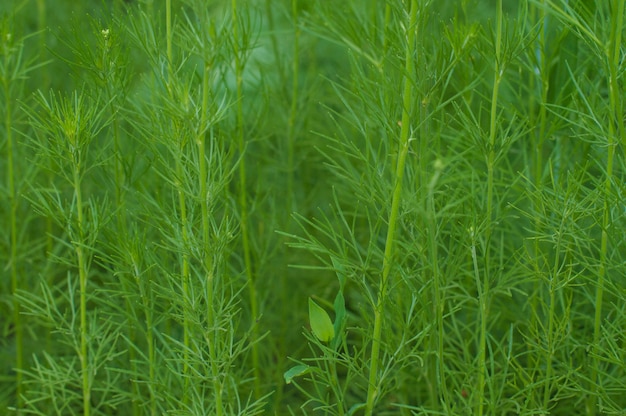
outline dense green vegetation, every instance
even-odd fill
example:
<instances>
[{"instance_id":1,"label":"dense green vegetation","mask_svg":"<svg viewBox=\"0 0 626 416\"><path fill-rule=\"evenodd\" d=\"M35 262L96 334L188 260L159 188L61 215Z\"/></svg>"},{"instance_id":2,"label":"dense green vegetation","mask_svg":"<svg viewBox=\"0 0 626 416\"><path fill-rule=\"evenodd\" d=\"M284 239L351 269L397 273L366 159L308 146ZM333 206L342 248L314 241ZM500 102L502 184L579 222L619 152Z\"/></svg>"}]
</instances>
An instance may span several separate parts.
<instances>
[{"instance_id":1,"label":"dense green vegetation","mask_svg":"<svg viewBox=\"0 0 626 416\"><path fill-rule=\"evenodd\" d=\"M0 413L50 415L541 415L617 415L626 412L626 220L624 0L507 0L349 0L162 0L53 2L49 0L4 0L0 5Z\"/></svg>"}]
</instances>

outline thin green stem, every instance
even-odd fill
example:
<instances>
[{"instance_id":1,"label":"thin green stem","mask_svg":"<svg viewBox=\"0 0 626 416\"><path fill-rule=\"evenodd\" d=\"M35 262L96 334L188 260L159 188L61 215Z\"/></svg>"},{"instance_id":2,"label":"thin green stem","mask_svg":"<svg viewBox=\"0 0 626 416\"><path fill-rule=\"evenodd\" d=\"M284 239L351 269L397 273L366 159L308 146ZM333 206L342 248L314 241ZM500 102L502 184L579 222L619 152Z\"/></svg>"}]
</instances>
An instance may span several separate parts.
<instances>
[{"instance_id":1,"label":"thin green stem","mask_svg":"<svg viewBox=\"0 0 626 416\"><path fill-rule=\"evenodd\" d=\"M267 19L267 23L270 40L272 48L273 57L275 64L275 69L278 73L279 85L286 87L287 85L285 73L282 62L282 58L278 43L278 39L276 31L277 29L274 18L274 11L276 4L276 0L265 0L265 16ZM284 95L287 96L286 90Z\"/></svg>"},{"instance_id":2,"label":"thin green stem","mask_svg":"<svg viewBox=\"0 0 626 416\"><path fill-rule=\"evenodd\" d=\"M444 357L444 313L445 307L443 291L444 285L442 273L439 268L439 264L437 240L437 229L434 192L438 180L442 172L443 166L441 160L436 160L434 168L434 173L428 186L428 199L427 204L428 238L430 254L430 258L433 287L432 291L433 297L433 306L436 324L436 328L437 336L435 341L436 365L436 375L437 379L435 385L438 390L440 403L447 404L449 397L446 383Z\"/></svg>"},{"instance_id":3,"label":"thin green stem","mask_svg":"<svg viewBox=\"0 0 626 416\"><path fill-rule=\"evenodd\" d=\"M242 38L237 0L231 0L233 25L233 40L236 86L236 130L235 135L240 157L238 168L239 174L239 194L240 216L240 225L245 270L247 281L253 328L252 333L252 347L251 352L254 377L254 392L257 399L261 398L261 382L258 345L259 333L258 325L259 313L255 274L253 269L248 214L247 187L245 153L243 102L243 73L245 64L243 57L244 51L240 49Z\"/></svg>"},{"instance_id":4,"label":"thin green stem","mask_svg":"<svg viewBox=\"0 0 626 416\"><path fill-rule=\"evenodd\" d=\"M535 22L535 13L539 13L539 21L541 25L534 52L534 56L537 61L537 67L533 66L529 78L529 90L534 93L529 96L529 125L538 126L531 135L531 156L530 169L535 191L541 189L543 172L543 150L546 121L547 96L549 87L549 66L547 62L548 58L546 51L547 36L546 36L548 21L545 6L545 0L541 0L539 8L534 4L530 4L531 10L530 21ZM532 264L534 269L533 290L529 304L533 319L538 320L539 316L537 309L542 290L542 268L540 250L540 239L534 238L532 244L531 252ZM532 200L534 211L539 213L542 202L538 192L534 192ZM529 343L529 349L533 351L528 357L538 367L541 360L540 355ZM543 218L539 215L535 215L534 226L535 235L540 235L542 229L541 222ZM541 93L539 103L534 92L537 78L541 87ZM534 402L535 389L531 389L529 393L532 397L529 401ZM541 322L534 322L533 327L539 327ZM535 114L538 106L538 114Z\"/></svg>"},{"instance_id":5,"label":"thin green stem","mask_svg":"<svg viewBox=\"0 0 626 416\"><path fill-rule=\"evenodd\" d=\"M4 125L6 137L7 161L7 185L9 202L10 242L10 252L8 262L9 271L11 282L11 289L13 304L13 322L15 333L15 362L16 378L15 382L16 394L16 409L21 409L22 405L24 360L23 351L23 329L20 303L16 295L19 289L18 272L18 212L18 199L16 191L16 179L15 156L13 129L13 118L12 95L9 74L3 74L3 86L5 101L5 116ZM10 52L6 52L4 68L10 68Z\"/></svg>"},{"instance_id":6,"label":"thin green stem","mask_svg":"<svg viewBox=\"0 0 626 416\"><path fill-rule=\"evenodd\" d=\"M294 162L295 136L295 127L298 114L299 66L299 42L300 32L298 18L298 0L292 0L292 16L294 28L294 38L292 68L292 80L291 103L290 114L288 122L288 153L287 158L288 180L286 200L287 202L287 212L291 217L292 208L294 197L294 175L295 171Z\"/></svg>"},{"instance_id":7,"label":"thin green stem","mask_svg":"<svg viewBox=\"0 0 626 416\"><path fill-rule=\"evenodd\" d=\"M110 29L105 29L101 34L104 38L102 54L102 60L103 70L106 77L106 90L108 105L110 113L114 147L113 167L114 173L116 217L117 223L117 235L128 239L127 226L127 210L125 206L124 184L125 180L121 142L121 132L118 100L116 88L113 78L114 67L116 63L110 53L113 47L111 37ZM128 360L133 374L138 372L136 352L132 345L136 343L136 329L132 322L129 322L127 330L129 343L131 346L128 350ZM141 413L139 400L132 400L132 414L136 416ZM126 312L128 316L133 316L133 305L129 297L125 303ZM132 383L133 392L138 399L141 395L138 383ZM121 284L125 291L131 292L126 279L121 279Z\"/></svg>"},{"instance_id":8,"label":"thin green stem","mask_svg":"<svg viewBox=\"0 0 626 416\"><path fill-rule=\"evenodd\" d=\"M285 201L286 222L283 226L285 230L290 230L292 214L297 211L296 204L296 196L294 190L295 163L294 159L297 136L296 129L299 114L298 109L299 90L300 48L300 29L298 15L298 0L291 0L291 11L293 30L293 44L291 68L292 81L290 110L287 122L287 130L286 134L287 146L287 190L283 197ZM278 337L278 348L281 356L287 355L286 338L290 312L288 298L288 291L284 290L288 285L286 273L281 273L279 278L281 313L281 325ZM279 405L282 399L284 385L281 372L277 372L277 385L274 395L275 408ZM285 83L283 71L279 60L276 65L281 78L281 83ZM276 42L275 36L272 36L274 51L277 60L280 58ZM268 7L268 13L271 17L271 12Z\"/></svg>"},{"instance_id":9,"label":"thin green stem","mask_svg":"<svg viewBox=\"0 0 626 416\"><path fill-rule=\"evenodd\" d=\"M186 141L181 127L175 121L174 126L177 141L174 145L178 146L176 154L176 190L178 198L179 222L181 237L181 244L183 248L180 260L180 269L182 285L183 321L183 377L184 381L182 403L189 404L191 383L189 363L190 365L189 355L192 337L190 325L191 318L189 309L191 301L190 262L189 250L190 244L189 231L189 223L184 180L185 176L184 165ZM166 37L168 68L168 85L170 93L173 94L172 85L174 74L173 70L172 27L172 13L171 0L166 0ZM171 100L177 99L172 95Z\"/></svg>"},{"instance_id":10,"label":"thin green stem","mask_svg":"<svg viewBox=\"0 0 626 416\"><path fill-rule=\"evenodd\" d=\"M541 86L541 100L539 104L539 110L538 123L539 129L533 137L535 138L534 145L535 158L534 165L534 179L536 188L540 190L543 176L543 149L547 125L547 103L550 84L549 70L550 66L549 57L546 51L548 39L547 37L548 23L547 13L542 0L540 9L540 16L541 28L539 36L539 70Z\"/></svg>"},{"instance_id":11,"label":"thin green stem","mask_svg":"<svg viewBox=\"0 0 626 416\"><path fill-rule=\"evenodd\" d=\"M432 305L427 322L436 322L429 336L429 347L435 358L427 363L425 371L427 375L425 378L430 402L435 406L442 402L440 396L442 384L439 378L444 373L440 373L443 356L440 352L441 345L439 339L443 331L443 323L438 316L442 310L440 282L435 234L436 230L433 195L434 189L430 188L436 183L428 183L428 178L431 173L428 168L429 159L432 152L433 140L429 140L428 116L429 106L429 97L423 97L419 107L420 120L419 135L419 149L417 153L418 169L416 188L420 194L425 195L419 199L420 209L428 214L419 220L419 227L427 230L426 243L430 249L432 293L425 292L425 301Z\"/></svg>"},{"instance_id":12,"label":"thin green stem","mask_svg":"<svg viewBox=\"0 0 626 416\"><path fill-rule=\"evenodd\" d=\"M337 358L332 356L327 356L331 383L333 392L334 392L336 400L336 414L339 416L343 416L345 413L343 396L344 398L344 393L341 389L338 376L337 369ZM327 353L324 354L327 355Z\"/></svg>"},{"instance_id":13,"label":"thin green stem","mask_svg":"<svg viewBox=\"0 0 626 416\"><path fill-rule=\"evenodd\" d=\"M202 83L202 99L200 112L201 116L196 141L198 148L199 192L198 199L201 205L202 241L202 260L206 277L207 328L214 333L208 338L208 345L215 400L216 416L223 415L222 383L219 371L216 336L217 332L217 323L215 317L215 279L213 259L211 249L211 226L210 219L211 213L209 208L212 203L210 193L207 186L210 179L207 167L207 157L213 157L206 152L207 131L212 131L209 122L208 116L211 112L210 104L212 63L209 57L205 56ZM204 21L202 26L209 27L212 22ZM209 138L213 144L212 133Z\"/></svg>"},{"instance_id":14,"label":"thin green stem","mask_svg":"<svg viewBox=\"0 0 626 416\"><path fill-rule=\"evenodd\" d=\"M469 232L472 243L471 246L471 254L474 273L475 283L479 293L480 317L481 320L480 325L480 341L479 347L482 347L484 342L483 335L486 330L483 318L483 304L481 301L482 297L481 288L480 269L478 263L478 259L476 247L476 243L477 237L475 228L471 227ZM482 383L482 389L478 391L478 396L480 410L482 411L482 404L484 392L484 371L483 373L484 364L484 356L479 356L479 366L478 371L479 383ZM483 367L480 367L481 364Z\"/></svg>"},{"instance_id":15,"label":"thin green stem","mask_svg":"<svg viewBox=\"0 0 626 416\"><path fill-rule=\"evenodd\" d=\"M547 37L548 23L547 13L544 4L544 0L541 0L541 7L539 8L541 27L538 40L539 44L538 62L539 80L541 84L541 93L538 118L534 120L535 115L533 111L536 99L531 97L531 125L539 127L532 136L533 138L533 149L534 160L532 164L534 167L534 174L533 174L535 189L541 189L543 181L543 155L547 124L547 106L548 94L550 86L550 79L549 72L550 68L549 57L546 50L548 41ZM534 239L534 258L538 260L535 263L536 272L538 277L540 275L538 258L540 250L539 245L539 239ZM541 217L537 215L535 218L535 232L539 235L541 228ZM536 210L540 205L540 198L538 195L534 202ZM533 83L536 78L536 74L532 70L531 79ZM542 279L536 279L539 283ZM536 303L536 297L534 297L534 303Z\"/></svg>"},{"instance_id":16,"label":"thin green stem","mask_svg":"<svg viewBox=\"0 0 626 416\"><path fill-rule=\"evenodd\" d=\"M141 273L134 255L133 254L131 262L133 269L133 276L138 286L143 309L145 323L146 337L146 341L148 352L148 359L149 375L148 380L149 402L149 414L152 416L157 416L157 398L155 394L156 380L156 366L157 368L154 334L153 311L153 302L150 286L142 282L142 273Z\"/></svg>"},{"instance_id":17,"label":"thin green stem","mask_svg":"<svg viewBox=\"0 0 626 416\"><path fill-rule=\"evenodd\" d=\"M80 359L82 379L83 411L83 415L89 416L91 412L91 397L89 351L88 340L87 305L88 268L85 250L85 230L87 225L84 216L84 212L81 177L83 175L80 157L75 159L72 167L73 171L73 186L74 196L76 203L76 208L78 235L78 241L74 242L74 247L78 262L80 301ZM76 102L76 106L75 111L80 111L80 102ZM84 151L81 148L79 152Z\"/></svg>"},{"instance_id":18,"label":"thin green stem","mask_svg":"<svg viewBox=\"0 0 626 416\"><path fill-rule=\"evenodd\" d=\"M486 349L487 326L489 303L490 279L490 241L493 230L494 199L493 195L496 139L499 89L504 71L501 52L503 15L502 8L502 0L498 0L497 23L495 45L495 60L494 77L491 101L487 164L487 189L485 231L484 230L485 244L483 280L482 285L478 287L480 311L478 378L478 387L476 415L482 416L484 409L485 379L487 370L486 365Z\"/></svg>"},{"instance_id":19,"label":"thin green stem","mask_svg":"<svg viewBox=\"0 0 626 416\"><path fill-rule=\"evenodd\" d=\"M382 29L383 33L383 65L386 60L385 58L389 51L389 37L387 34L389 27L391 19L391 6L390 2L386 2L385 6L384 25Z\"/></svg>"},{"instance_id":20,"label":"thin green stem","mask_svg":"<svg viewBox=\"0 0 626 416\"><path fill-rule=\"evenodd\" d=\"M189 247L189 242L187 206L184 184L182 181L185 176L183 167L184 141L184 137L178 137L179 144L178 154L176 162L176 189L178 196L180 229L183 249L182 253L181 264L182 293L183 299L183 343L184 347L183 358L183 376L184 380L183 403L188 403L189 397L190 380L189 373L189 350L191 347L191 342L190 313L189 309L191 301L190 280Z\"/></svg>"},{"instance_id":21,"label":"thin green stem","mask_svg":"<svg viewBox=\"0 0 626 416\"><path fill-rule=\"evenodd\" d=\"M409 77L413 76L415 70L416 48L415 40L418 28L418 0L412 0L410 5L409 18L407 29L407 41L405 55L405 77L403 91L403 106L399 147L388 228L386 238L381 280L379 286L377 302L374 311L374 323L368 387L365 416L372 416L379 390L378 369L379 365L384 311L394 255L396 229L398 221L406 159L410 143L410 136L411 110L415 97L413 82Z\"/></svg>"},{"instance_id":22,"label":"thin green stem","mask_svg":"<svg viewBox=\"0 0 626 416\"><path fill-rule=\"evenodd\" d=\"M40 35L39 58L45 61L47 56L46 35L47 20L46 5L46 0L37 0L38 28ZM53 229L54 225L52 216L48 215L45 219L45 242L45 253L52 253L54 248L54 234ZM45 91L49 89L50 80L49 71L43 71L41 91ZM48 181L49 186L54 182L53 177L54 176L53 171L52 162L50 159L46 174ZM46 336L46 343L50 344L50 333L48 332Z\"/></svg>"},{"instance_id":23,"label":"thin green stem","mask_svg":"<svg viewBox=\"0 0 626 416\"><path fill-rule=\"evenodd\" d=\"M168 66L169 70L168 72L168 76L172 76L173 53L172 44L172 9L171 0L165 0L166 16L166 50L168 62Z\"/></svg>"},{"instance_id":24,"label":"thin green stem","mask_svg":"<svg viewBox=\"0 0 626 416\"><path fill-rule=\"evenodd\" d=\"M617 145L626 143L626 133L623 120L623 98L619 83L621 50L621 37L623 29L624 0L614 0L611 5L612 12L611 27L611 37L607 52L609 79L609 93L610 107L613 119L609 123L606 169L606 174L604 186L604 206L603 210L599 267L596 285L593 344L593 358L591 374L591 395L587 410L587 414L597 414L597 410L598 375L600 368L601 355L599 346L601 337L604 288L608 258L608 231L611 224L611 213L613 206L611 199L615 153Z\"/></svg>"},{"instance_id":25,"label":"thin green stem","mask_svg":"<svg viewBox=\"0 0 626 416\"><path fill-rule=\"evenodd\" d=\"M144 304L146 323L146 340L148 351L149 379L149 401L150 415L155 416L157 415L157 402L158 398L155 393L156 381L156 369L157 365L156 360L156 355L154 335L154 327L152 315L151 302L149 303L147 296L144 296L145 299Z\"/></svg>"},{"instance_id":26,"label":"thin green stem","mask_svg":"<svg viewBox=\"0 0 626 416\"><path fill-rule=\"evenodd\" d=\"M544 375L544 384L543 407L544 411L549 411L549 407L552 390L552 383L553 371L552 364L554 355L555 343L555 337L556 335L554 330L556 314L556 294L559 283L559 279L561 240L562 230L559 230L559 234L557 234L557 240L555 248L555 258L549 284L548 326L546 336L545 359L546 371Z\"/></svg>"}]
</instances>

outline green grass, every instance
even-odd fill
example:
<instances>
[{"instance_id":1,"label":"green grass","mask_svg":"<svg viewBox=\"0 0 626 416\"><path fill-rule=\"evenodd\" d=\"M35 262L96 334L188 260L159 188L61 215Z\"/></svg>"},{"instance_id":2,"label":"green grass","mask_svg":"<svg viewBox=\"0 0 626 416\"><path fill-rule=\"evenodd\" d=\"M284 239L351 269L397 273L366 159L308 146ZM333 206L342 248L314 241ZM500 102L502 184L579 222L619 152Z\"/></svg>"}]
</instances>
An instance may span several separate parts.
<instances>
[{"instance_id":1,"label":"green grass","mask_svg":"<svg viewBox=\"0 0 626 416\"><path fill-rule=\"evenodd\" d=\"M623 414L626 407L626 329L625 169L623 2L570 0L484 1L250 0L86 1L75 7L46 1L10 0L0 4L0 265L0 408L7 414L64 415L298 415L522 415Z\"/></svg>"}]
</instances>

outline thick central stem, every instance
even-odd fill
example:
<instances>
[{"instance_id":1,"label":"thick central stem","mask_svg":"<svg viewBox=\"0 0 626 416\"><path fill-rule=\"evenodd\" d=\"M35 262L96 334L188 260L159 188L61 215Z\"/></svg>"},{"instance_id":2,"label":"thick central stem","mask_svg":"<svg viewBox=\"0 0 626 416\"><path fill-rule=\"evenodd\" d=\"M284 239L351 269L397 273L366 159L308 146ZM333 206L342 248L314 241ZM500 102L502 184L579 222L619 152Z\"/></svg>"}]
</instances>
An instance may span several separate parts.
<instances>
[{"instance_id":1,"label":"thick central stem","mask_svg":"<svg viewBox=\"0 0 626 416\"><path fill-rule=\"evenodd\" d=\"M391 207L384 254L382 273L377 302L374 312L374 324L367 399L365 415L372 416L378 392L378 368L380 357L381 340L385 301L389 284L395 245L394 243L402 193L402 185L405 168L406 158L409 149L410 133L410 115L412 103L415 101L413 83L410 77L414 74L416 54L415 40L417 29L417 16L418 4L417 0L412 0L411 5L409 23L407 29L407 41L405 55L405 75L403 93L403 105L400 140L395 175Z\"/></svg>"}]
</instances>

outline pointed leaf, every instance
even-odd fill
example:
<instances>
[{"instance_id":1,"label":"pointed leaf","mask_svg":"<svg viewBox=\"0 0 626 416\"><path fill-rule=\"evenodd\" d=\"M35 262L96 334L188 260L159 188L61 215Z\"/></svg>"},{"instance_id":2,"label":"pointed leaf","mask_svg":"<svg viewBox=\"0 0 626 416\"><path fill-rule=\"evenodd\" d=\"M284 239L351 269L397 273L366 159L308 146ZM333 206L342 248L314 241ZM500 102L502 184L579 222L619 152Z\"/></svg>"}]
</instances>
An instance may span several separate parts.
<instances>
[{"instance_id":1,"label":"pointed leaf","mask_svg":"<svg viewBox=\"0 0 626 416\"><path fill-rule=\"evenodd\" d=\"M335 299L334 306L335 311L334 332L336 336L334 338L331 346L335 349L338 347L341 342L341 338L340 336L344 331L347 318L346 314L345 301L342 291L339 291Z\"/></svg>"},{"instance_id":2,"label":"pointed leaf","mask_svg":"<svg viewBox=\"0 0 626 416\"><path fill-rule=\"evenodd\" d=\"M342 292L340 291L337 295L335 299L334 305L335 315L334 329L336 334L341 332L343 328L346 319L346 315L345 300Z\"/></svg>"},{"instance_id":3,"label":"pointed leaf","mask_svg":"<svg viewBox=\"0 0 626 416\"><path fill-rule=\"evenodd\" d=\"M349 410L347 414L348 416L352 416L353 415L358 411L365 408L366 407L366 403L359 403L354 405L349 409Z\"/></svg>"},{"instance_id":4,"label":"pointed leaf","mask_svg":"<svg viewBox=\"0 0 626 416\"><path fill-rule=\"evenodd\" d=\"M307 365L301 364L303 365L299 365L295 366L288 370L284 373L284 377L286 384L290 384L295 377L298 377L303 375L306 374L311 371L311 367Z\"/></svg>"},{"instance_id":5,"label":"pointed leaf","mask_svg":"<svg viewBox=\"0 0 626 416\"><path fill-rule=\"evenodd\" d=\"M311 330L318 339L323 342L327 342L334 338L334 329L333 324L327 312L313 301L310 297L309 299L309 315Z\"/></svg>"}]
</instances>

